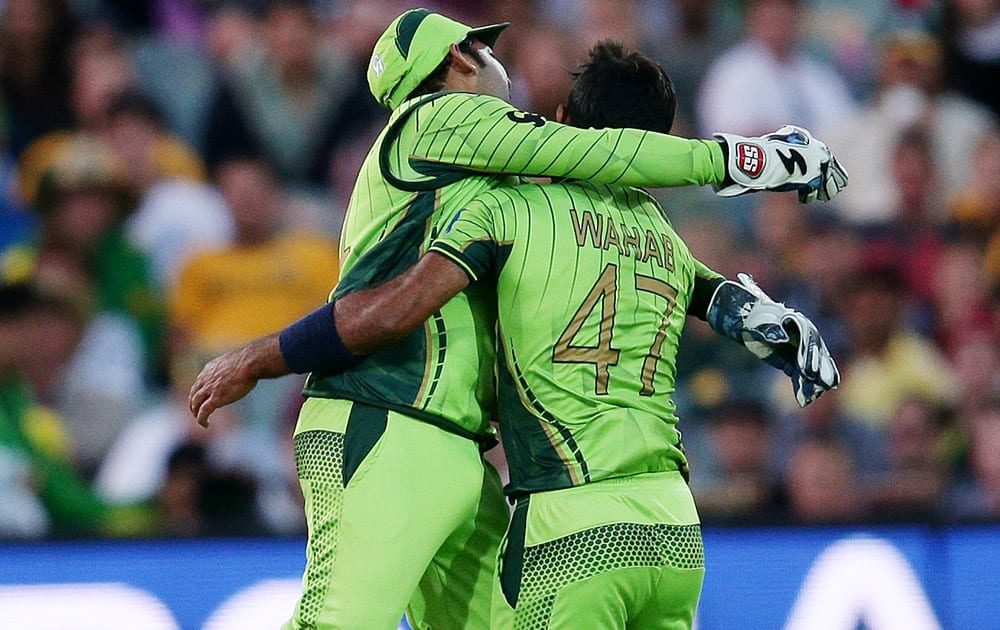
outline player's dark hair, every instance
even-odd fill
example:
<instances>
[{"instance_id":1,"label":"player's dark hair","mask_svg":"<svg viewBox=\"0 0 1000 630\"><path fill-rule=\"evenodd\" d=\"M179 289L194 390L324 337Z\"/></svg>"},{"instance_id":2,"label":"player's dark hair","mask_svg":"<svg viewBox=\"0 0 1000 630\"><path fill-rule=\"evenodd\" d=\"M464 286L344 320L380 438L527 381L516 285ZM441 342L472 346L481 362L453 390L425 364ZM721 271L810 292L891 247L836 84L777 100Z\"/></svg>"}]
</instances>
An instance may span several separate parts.
<instances>
[{"instance_id":1,"label":"player's dark hair","mask_svg":"<svg viewBox=\"0 0 1000 630\"><path fill-rule=\"evenodd\" d=\"M452 62L452 58L449 53L436 68L415 88L411 92L407 97L407 99L428 94L432 94L441 91L447 78L447 74ZM469 55L479 67L485 67L486 63L479 50L473 48L473 40L468 38L463 40L458 45L460 52Z\"/></svg>"},{"instance_id":2,"label":"player's dark hair","mask_svg":"<svg viewBox=\"0 0 1000 630\"><path fill-rule=\"evenodd\" d=\"M584 128L634 128L665 133L671 129L676 109L676 98L672 82L661 66L651 59L637 52L627 52L620 42L604 41L594 46L589 53L589 61L573 74L574 83L568 99L567 108L573 126Z\"/></svg>"}]
</instances>

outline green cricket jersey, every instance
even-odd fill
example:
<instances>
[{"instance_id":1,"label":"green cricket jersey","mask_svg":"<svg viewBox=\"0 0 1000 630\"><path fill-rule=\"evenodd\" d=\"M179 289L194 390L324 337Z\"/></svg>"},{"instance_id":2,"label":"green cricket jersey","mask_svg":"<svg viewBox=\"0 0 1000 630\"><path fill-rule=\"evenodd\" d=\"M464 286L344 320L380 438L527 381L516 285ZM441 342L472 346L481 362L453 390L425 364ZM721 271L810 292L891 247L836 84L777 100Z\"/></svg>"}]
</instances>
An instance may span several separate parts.
<instances>
[{"instance_id":1,"label":"green cricket jersey","mask_svg":"<svg viewBox=\"0 0 1000 630\"><path fill-rule=\"evenodd\" d=\"M454 260L479 284L496 284L501 352L498 384L500 424L510 471L509 495L556 489L633 474L687 469L673 401L677 347L697 276L719 277L694 258L653 198L639 189L576 182L546 185L523 185L489 191L457 213L430 249Z\"/></svg>"},{"instance_id":2,"label":"green cricket jersey","mask_svg":"<svg viewBox=\"0 0 1000 630\"><path fill-rule=\"evenodd\" d=\"M550 122L535 114L522 112L500 99L484 95L445 92L409 100L396 109L362 165L348 209L341 237L341 276L334 297L386 282L416 262L453 213L482 192L518 181L510 175L543 175L640 186L666 186L719 183L726 170L718 142L685 139L637 130L582 130ZM458 295L403 342L371 355L353 369L336 375L313 373L307 381L304 392L307 396L344 398L395 409L470 437L491 435L488 419L493 406L493 386L495 301L475 286Z\"/></svg>"}]
</instances>

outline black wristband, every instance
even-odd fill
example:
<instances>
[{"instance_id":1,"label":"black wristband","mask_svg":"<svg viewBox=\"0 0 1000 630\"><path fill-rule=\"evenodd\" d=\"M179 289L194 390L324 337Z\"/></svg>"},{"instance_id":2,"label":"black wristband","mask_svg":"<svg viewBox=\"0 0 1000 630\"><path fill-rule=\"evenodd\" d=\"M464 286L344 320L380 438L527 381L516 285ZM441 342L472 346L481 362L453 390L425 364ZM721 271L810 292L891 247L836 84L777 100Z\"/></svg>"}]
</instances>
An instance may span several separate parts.
<instances>
[{"instance_id":1,"label":"black wristband","mask_svg":"<svg viewBox=\"0 0 1000 630\"><path fill-rule=\"evenodd\" d=\"M700 276L696 276L691 300L688 307L687 314L692 315L704 321L707 321L707 315L710 304L717 288L726 279L719 277L711 278L707 278Z\"/></svg>"},{"instance_id":2,"label":"black wristband","mask_svg":"<svg viewBox=\"0 0 1000 630\"><path fill-rule=\"evenodd\" d=\"M310 372L339 373L359 363L362 360L347 349L337 330L335 320L335 302L330 302L283 329L279 336L279 347L284 360L292 372L301 374Z\"/></svg>"}]
</instances>

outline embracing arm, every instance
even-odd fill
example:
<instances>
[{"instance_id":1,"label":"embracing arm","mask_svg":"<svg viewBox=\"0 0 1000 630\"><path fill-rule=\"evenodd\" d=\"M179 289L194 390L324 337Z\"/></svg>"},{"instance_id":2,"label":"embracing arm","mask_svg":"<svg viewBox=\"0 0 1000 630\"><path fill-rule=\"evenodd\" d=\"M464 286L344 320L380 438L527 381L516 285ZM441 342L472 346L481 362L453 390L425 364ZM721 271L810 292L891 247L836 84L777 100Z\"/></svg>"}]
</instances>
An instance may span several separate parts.
<instances>
[{"instance_id":1,"label":"embracing arm","mask_svg":"<svg viewBox=\"0 0 1000 630\"><path fill-rule=\"evenodd\" d=\"M410 167L427 176L457 171L580 179L595 183L642 187L665 187L712 184L721 196L732 196L763 190L797 190L802 202L832 199L847 183L847 174L825 144L800 127L786 126L763 137L746 137L730 134L717 134L713 140L688 139L637 129L582 129L549 121L537 114L519 111L499 99L483 95L444 94L419 104L398 119L394 126L402 126L413 112L420 110L420 134L409 155Z\"/></svg>"},{"instance_id":2,"label":"embracing arm","mask_svg":"<svg viewBox=\"0 0 1000 630\"><path fill-rule=\"evenodd\" d=\"M260 379L276 378L289 374L316 371L338 372L353 366L360 358L408 335L470 282L460 267L441 255L429 253L407 271L385 284L344 296L319 308L281 331L258 339L240 349L213 359L201 371L189 393L189 408L200 424L207 427L211 413L246 396Z\"/></svg>"},{"instance_id":3,"label":"embracing arm","mask_svg":"<svg viewBox=\"0 0 1000 630\"><path fill-rule=\"evenodd\" d=\"M393 342L403 339L469 284L469 277L456 263L431 251L410 269L383 285L344 296L335 302L336 328L348 349L356 355L367 355Z\"/></svg>"},{"instance_id":4,"label":"embracing arm","mask_svg":"<svg viewBox=\"0 0 1000 630\"><path fill-rule=\"evenodd\" d=\"M417 172L435 174L456 168L468 171L579 179L601 184L656 187L720 184L725 177L725 162L722 147L718 141L693 140L635 129L582 129L550 121L537 114L520 111L502 100L484 95L448 94L420 105L420 136L412 150L409 163Z\"/></svg>"}]
</instances>

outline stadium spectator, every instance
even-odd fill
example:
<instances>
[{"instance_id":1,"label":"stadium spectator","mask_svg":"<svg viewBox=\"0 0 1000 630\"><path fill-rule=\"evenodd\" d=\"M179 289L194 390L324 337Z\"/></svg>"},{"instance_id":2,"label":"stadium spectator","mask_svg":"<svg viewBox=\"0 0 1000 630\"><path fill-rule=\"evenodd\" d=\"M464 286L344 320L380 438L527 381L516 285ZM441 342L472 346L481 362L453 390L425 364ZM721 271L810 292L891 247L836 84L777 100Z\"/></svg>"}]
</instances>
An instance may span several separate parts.
<instances>
[{"instance_id":1,"label":"stadium spectator","mask_svg":"<svg viewBox=\"0 0 1000 630\"><path fill-rule=\"evenodd\" d=\"M260 153L273 164L280 179L285 183L305 187L326 185L329 175L332 156L339 144L352 136L354 128L367 128L366 118L376 111L374 103L364 94L366 107L351 101L362 94L356 87L362 79L363 66L351 65L351 57L342 50L321 38L320 26L308 3L302 0L276 0L269 3L262 22L262 41L251 41L228 52L230 62L224 69L224 80L211 107L204 144L209 165L214 168L230 157L249 153Z\"/></svg>"},{"instance_id":2,"label":"stadium spectator","mask_svg":"<svg viewBox=\"0 0 1000 630\"><path fill-rule=\"evenodd\" d=\"M955 0L945 3L943 33L945 48L945 73L949 86L990 108L996 116L1000 116L1000 86L995 78L1000 75L1000 3L996 0Z\"/></svg>"},{"instance_id":3,"label":"stadium spectator","mask_svg":"<svg viewBox=\"0 0 1000 630\"><path fill-rule=\"evenodd\" d=\"M854 459L849 449L837 440L814 438L808 438L794 447L784 478L784 485L788 503L788 518L792 523L807 524L839 524L863 521L868 518L864 496L861 492Z\"/></svg>"},{"instance_id":4,"label":"stadium spectator","mask_svg":"<svg viewBox=\"0 0 1000 630\"><path fill-rule=\"evenodd\" d=\"M66 148L56 164L42 175L35 207L42 221L37 239L8 252L6 260L28 259L35 275L43 277L68 277L93 288L98 307L69 365L57 397L57 405L73 437L76 462L86 470L93 470L119 427L145 403L150 386L158 378L163 338L162 298L151 281L147 259L127 242L122 231L123 220L134 206L134 192L126 186L117 161L101 144L80 138Z\"/></svg>"},{"instance_id":5,"label":"stadium spectator","mask_svg":"<svg viewBox=\"0 0 1000 630\"><path fill-rule=\"evenodd\" d=\"M203 361L217 353L235 349L257 337L289 324L323 303L338 277L337 242L324 236L288 230L284 207L284 193L269 166L258 157L232 157L218 166L215 179L235 222L235 235L232 245L195 252L184 264L170 297L171 325L191 352ZM297 531L301 518L294 498L298 490L287 485L287 461L293 455L281 438L287 430L288 399L298 398L303 379L294 375L264 384L241 404L236 414L249 437L241 460L250 462L260 488L264 519L277 531Z\"/></svg>"},{"instance_id":6,"label":"stadium spectator","mask_svg":"<svg viewBox=\"0 0 1000 630\"><path fill-rule=\"evenodd\" d=\"M772 421L774 425L773 449L774 457L772 464L777 470L784 470L788 467L794 446L810 439L839 442L851 451L860 480L869 480L878 474L884 473L887 466L885 455L887 435L847 415L841 408L840 396L825 396L803 409L797 409L778 413L776 419Z\"/></svg>"},{"instance_id":7,"label":"stadium spectator","mask_svg":"<svg viewBox=\"0 0 1000 630\"><path fill-rule=\"evenodd\" d=\"M123 170L137 194L161 179L179 178L195 181L203 180L205 176L203 162L193 149L169 133L160 123L160 116L150 101L135 88L136 79L134 66L119 35L106 27L85 30L76 44L73 67L71 99L75 125L50 132L33 142L19 158L20 193L27 203L35 203L41 176L68 153L73 153L80 142L100 142L119 155Z\"/></svg>"},{"instance_id":8,"label":"stadium spectator","mask_svg":"<svg viewBox=\"0 0 1000 630\"><path fill-rule=\"evenodd\" d=\"M989 310L989 288L982 262L982 249L972 241L960 239L945 244L938 256L935 268L931 269L933 286L933 309L934 323L933 336L938 346L950 357L955 357L956 351L968 337L973 336L978 331L989 328L991 316Z\"/></svg>"},{"instance_id":9,"label":"stadium spectator","mask_svg":"<svg viewBox=\"0 0 1000 630\"><path fill-rule=\"evenodd\" d=\"M546 0L541 6L546 21L561 28L565 32L570 34L579 47L579 58L585 58L585 52L588 45L594 42L605 40L619 41L628 46L637 46L641 39L641 12L634 2L624 3L614 0ZM496 14L492 17L503 20L509 20L508 15ZM566 67L565 71L572 71L572 67Z\"/></svg>"},{"instance_id":10,"label":"stadium spectator","mask_svg":"<svg viewBox=\"0 0 1000 630\"><path fill-rule=\"evenodd\" d=\"M782 286L782 295L788 295L788 285L810 284L810 269L800 268L802 263L801 256L813 235L813 224L816 220L811 213L801 213L795 195L758 196L754 201L751 218L755 246L750 253L754 260L752 264L744 264L743 268L754 269L761 279L767 281L770 286ZM820 287L795 287L801 291L818 290Z\"/></svg>"},{"instance_id":11,"label":"stadium spectator","mask_svg":"<svg viewBox=\"0 0 1000 630\"><path fill-rule=\"evenodd\" d=\"M174 179L161 181L146 191L135 210L126 220L125 229L129 241L149 258L153 277L158 288L165 294L169 294L173 289L181 270L191 255L200 250L218 248L231 244L235 230L232 217L219 191L209 184Z\"/></svg>"},{"instance_id":12,"label":"stadium spectator","mask_svg":"<svg viewBox=\"0 0 1000 630\"><path fill-rule=\"evenodd\" d=\"M1000 131L995 131L981 139L974 150L971 169L964 185L950 198L951 220L963 231L968 232L982 242L988 241L993 234L1000 234Z\"/></svg>"},{"instance_id":13,"label":"stadium spectator","mask_svg":"<svg viewBox=\"0 0 1000 630\"><path fill-rule=\"evenodd\" d=\"M653 10L640 11L640 17L643 21L643 43L641 47L661 63L673 81L678 99L678 112L675 127L680 127L681 135L693 135L698 123L696 116L698 89L709 68L723 51L729 47L738 34L738 20L725 2L697 0L677 0L667 3L656 3Z\"/></svg>"},{"instance_id":14,"label":"stadium spectator","mask_svg":"<svg viewBox=\"0 0 1000 630\"><path fill-rule=\"evenodd\" d=\"M911 396L900 401L888 423L883 457L888 468L875 479L868 491L869 508L873 517L880 520L909 522L916 521L934 522L944 514L943 509L949 478L948 462L946 456L945 434L950 422L950 410L916 396Z\"/></svg>"},{"instance_id":15,"label":"stadium spectator","mask_svg":"<svg viewBox=\"0 0 1000 630\"><path fill-rule=\"evenodd\" d=\"M88 316L86 295L69 283L34 282L0 285L0 474L4 482L0 489L4 501L0 516L0 537L36 538L46 536L112 535L145 531L150 524L141 512L111 509L94 495L85 478L74 466L72 459L72 443L58 415L38 402L33 392L47 384L64 367L80 338Z\"/></svg>"},{"instance_id":16,"label":"stadium spectator","mask_svg":"<svg viewBox=\"0 0 1000 630\"><path fill-rule=\"evenodd\" d=\"M172 537L254 535L267 533L255 511L256 487L253 479L239 472L215 470L209 465L205 447L196 443L183 443L170 452L164 481L157 501L161 519L161 534Z\"/></svg>"},{"instance_id":17,"label":"stadium spectator","mask_svg":"<svg viewBox=\"0 0 1000 630\"><path fill-rule=\"evenodd\" d=\"M951 347L951 358L956 379L961 386L956 415L961 425L1000 398L1000 345L986 324L962 332Z\"/></svg>"},{"instance_id":18,"label":"stadium spectator","mask_svg":"<svg viewBox=\"0 0 1000 630\"><path fill-rule=\"evenodd\" d=\"M995 404L976 414L969 422L969 462L971 470L970 478L954 487L949 504L951 518L962 521L995 521L1000 519L1000 460L996 455L1000 450L1000 408Z\"/></svg>"},{"instance_id":19,"label":"stadium spectator","mask_svg":"<svg viewBox=\"0 0 1000 630\"><path fill-rule=\"evenodd\" d=\"M161 111L146 95L135 89L128 89L112 99L108 106L106 127L101 135L122 163L125 170L124 175L129 185L137 190L145 191L163 179L181 179L193 181L204 181L206 174L201 159L192 149L169 134Z\"/></svg>"},{"instance_id":20,"label":"stadium spectator","mask_svg":"<svg viewBox=\"0 0 1000 630\"><path fill-rule=\"evenodd\" d=\"M258 157L232 157L217 168L216 181L236 226L233 245L200 252L192 256L183 267L171 299L172 324L186 336L195 351L205 356L238 347L268 331L283 327L322 303L337 277L337 246L335 241L319 235L289 233L285 230L284 193L269 166Z\"/></svg>"},{"instance_id":21,"label":"stadium spectator","mask_svg":"<svg viewBox=\"0 0 1000 630\"><path fill-rule=\"evenodd\" d=\"M534 25L519 37L516 47L508 47L511 53L512 68L516 68L516 73L511 76L512 84L512 99L527 110L537 112L550 119L554 118L556 109L564 100L572 84L572 77L567 73L554 71L551 63L552 59L572 59L574 55L573 40L562 31L554 27L546 25Z\"/></svg>"},{"instance_id":22,"label":"stadium spectator","mask_svg":"<svg viewBox=\"0 0 1000 630\"><path fill-rule=\"evenodd\" d=\"M192 149L169 134L159 109L145 94L131 88L114 98L109 107L107 127L101 136L123 166L123 175L129 186L140 194L136 210L127 216L125 230L129 241L149 257L157 286L165 291L171 287L186 257L199 247L218 246L228 243L232 237L232 220L219 193L204 183L205 173L201 159Z\"/></svg>"},{"instance_id":23,"label":"stadium spectator","mask_svg":"<svg viewBox=\"0 0 1000 630\"><path fill-rule=\"evenodd\" d=\"M918 126L901 132L890 156L891 179L898 193L895 205L891 211L891 221L865 228L864 256L870 261L899 269L911 299L910 307L920 309L914 320L922 332L929 333L928 313L935 296L934 277L947 244L942 223L943 210L935 194L938 189L940 177L928 133L923 127Z\"/></svg>"},{"instance_id":24,"label":"stadium spectator","mask_svg":"<svg viewBox=\"0 0 1000 630\"><path fill-rule=\"evenodd\" d=\"M69 53L75 30L75 20L65 0L9 0L3 3L0 16L0 92L0 101L4 108L3 133L13 154L17 155L34 140L43 134L71 125L72 119L69 103L69 92L72 58Z\"/></svg>"},{"instance_id":25,"label":"stadium spectator","mask_svg":"<svg viewBox=\"0 0 1000 630\"><path fill-rule=\"evenodd\" d=\"M704 522L710 524L762 523L770 520L783 509L781 487L771 466L774 454L773 432L766 409L759 401L732 399L719 406L709 418L710 456L703 462L693 461L691 486Z\"/></svg>"},{"instance_id":26,"label":"stadium spectator","mask_svg":"<svg viewBox=\"0 0 1000 630\"><path fill-rule=\"evenodd\" d=\"M995 120L988 110L963 96L942 88L942 54L939 40L927 31L902 31L888 34L882 42L876 93L855 116L843 116L831 137L831 146L843 152L845 163L851 164L852 186L839 200L838 206L844 218L856 224L884 223L892 220L902 195L898 182L884 176L885 165L892 161L892 152L905 132L916 125L925 129L938 174L931 220L942 221L947 218L947 200L964 185L972 168L973 153L983 138L994 131Z\"/></svg>"},{"instance_id":27,"label":"stadium spectator","mask_svg":"<svg viewBox=\"0 0 1000 630\"><path fill-rule=\"evenodd\" d=\"M837 394L845 413L878 430L885 430L893 412L901 401L909 396L920 395L937 404L953 404L958 394L958 384L943 354L926 338L918 334L906 325L903 317L906 298L906 287L900 274L893 267L873 267L862 271L853 278L851 284L843 288L839 314L847 330L848 352L839 357L844 386Z\"/></svg>"},{"instance_id":28,"label":"stadium spectator","mask_svg":"<svg viewBox=\"0 0 1000 630\"><path fill-rule=\"evenodd\" d=\"M852 112L854 106L853 99L845 83L830 66L805 54L800 46L802 25L807 9L803 0L751 0L747 3L745 19L745 39L718 58L707 71L698 100L701 133L710 134L724 129L747 134L762 133L792 121L807 127L821 137Z\"/></svg>"},{"instance_id":29,"label":"stadium spectator","mask_svg":"<svg viewBox=\"0 0 1000 630\"><path fill-rule=\"evenodd\" d=\"M172 515L178 511L177 487L167 488L179 482L170 479L175 451L187 445L201 444L204 448L200 468L207 474L245 473L253 467L248 463L253 459L246 427L241 425L233 409L221 414L217 423L218 430L210 435L196 429L190 418L186 400L188 390L200 367L199 358L175 335L168 346L170 387L155 403L145 408L141 414L129 420L113 443L95 476L94 487L99 496L109 504L158 503L166 522L164 526L167 532L182 531Z\"/></svg>"}]
</instances>

